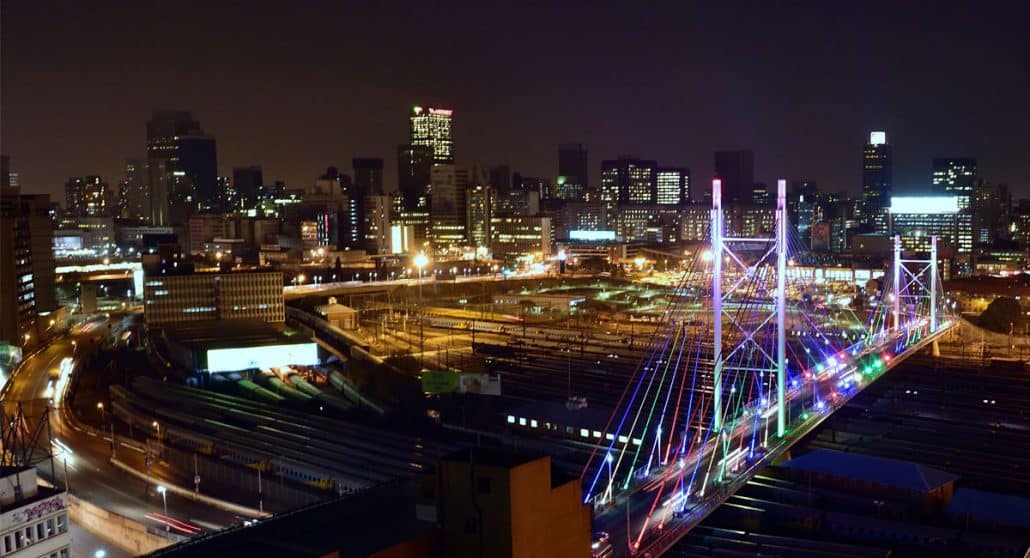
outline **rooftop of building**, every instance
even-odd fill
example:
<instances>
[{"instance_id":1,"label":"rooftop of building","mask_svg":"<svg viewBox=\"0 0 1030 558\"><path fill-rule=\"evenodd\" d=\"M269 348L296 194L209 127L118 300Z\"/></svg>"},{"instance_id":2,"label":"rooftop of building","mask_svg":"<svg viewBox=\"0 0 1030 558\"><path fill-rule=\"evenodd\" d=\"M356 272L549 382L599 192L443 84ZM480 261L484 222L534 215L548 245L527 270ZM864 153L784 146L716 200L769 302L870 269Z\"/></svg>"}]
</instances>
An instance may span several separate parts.
<instances>
[{"instance_id":1,"label":"rooftop of building","mask_svg":"<svg viewBox=\"0 0 1030 558\"><path fill-rule=\"evenodd\" d=\"M929 492L956 480L958 476L917 463L854 453L843 452L825 449L818 449L785 462L784 467L817 473L920 492Z\"/></svg>"},{"instance_id":2,"label":"rooftop of building","mask_svg":"<svg viewBox=\"0 0 1030 558\"><path fill-rule=\"evenodd\" d=\"M1030 530L1030 498L966 488L962 488L957 490L945 511L952 516L963 518L968 517L974 520L1002 525L1010 525Z\"/></svg>"},{"instance_id":3,"label":"rooftop of building","mask_svg":"<svg viewBox=\"0 0 1030 558\"><path fill-rule=\"evenodd\" d=\"M1006 277L984 276L977 276L959 279L955 279L944 282L943 287L946 292L954 291L969 294L1002 294L1021 295L1030 292L1030 274L1020 273Z\"/></svg>"},{"instance_id":4,"label":"rooftop of building","mask_svg":"<svg viewBox=\"0 0 1030 558\"><path fill-rule=\"evenodd\" d=\"M342 558L364 557L426 534L434 529L434 524L417 520L415 510L417 485L413 480L385 484L342 498L335 499L281 514L250 526L234 528L191 540L151 553L151 557L225 556L255 556L308 557L332 555Z\"/></svg>"},{"instance_id":5,"label":"rooftop of building","mask_svg":"<svg viewBox=\"0 0 1030 558\"><path fill-rule=\"evenodd\" d=\"M458 451L443 457L440 462L450 462L473 463L477 465L508 469L512 469L544 458L551 459L546 455L542 453L520 451L516 452L490 448L473 447ZM556 487L577 479L551 465L551 488Z\"/></svg>"},{"instance_id":6,"label":"rooftop of building","mask_svg":"<svg viewBox=\"0 0 1030 558\"><path fill-rule=\"evenodd\" d=\"M235 319L231 320L206 320L166 324L162 326L166 338L180 345L194 348L251 347L281 344L293 344L310 342L309 338L290 330L282 330L262 320L248 319Z\"/></svg>"}]
</instances>

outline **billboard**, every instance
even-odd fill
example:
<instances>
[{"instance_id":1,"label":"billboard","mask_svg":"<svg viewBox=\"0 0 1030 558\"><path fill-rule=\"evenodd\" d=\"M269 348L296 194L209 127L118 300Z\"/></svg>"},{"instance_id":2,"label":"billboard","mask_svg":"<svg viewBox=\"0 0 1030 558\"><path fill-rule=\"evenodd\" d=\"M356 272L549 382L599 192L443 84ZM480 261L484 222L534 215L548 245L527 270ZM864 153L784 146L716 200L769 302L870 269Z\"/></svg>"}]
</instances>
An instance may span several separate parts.
<instances>
[{"instance_id":1,"label":"billboard","mask_svg":"<svg viewBox=\"0 0 1030 558\"><path fill-rule=\"evenodd\" d=\"M267 346L213 349L207 350L207 372L221 372L238 371L253 368L270 368L291 365L318 365L317 346L313 341L308 343L272 345Z\"/></svg>"},{"instance_id":2,"label":"billboard","mask_svg":"<svg viewBox=\"0 0 1030 558\"><path fill-rule=\"evenodd\" d=\"M614 241L616 238L616 232L613 230L572 230L568 232L570 240L587 241Z\"/></svg>"},{"instance_id":3,"label":"billboard","mask_svg":"<svg viewBox=\"0 0 1030 558\"><path fill-rule=\"evenodd\" d=\"M447 371L422 371L421 378L423 392L429 394L452 393L458 391L459 379L459 374Z\"/></svg>"}]
</instances>

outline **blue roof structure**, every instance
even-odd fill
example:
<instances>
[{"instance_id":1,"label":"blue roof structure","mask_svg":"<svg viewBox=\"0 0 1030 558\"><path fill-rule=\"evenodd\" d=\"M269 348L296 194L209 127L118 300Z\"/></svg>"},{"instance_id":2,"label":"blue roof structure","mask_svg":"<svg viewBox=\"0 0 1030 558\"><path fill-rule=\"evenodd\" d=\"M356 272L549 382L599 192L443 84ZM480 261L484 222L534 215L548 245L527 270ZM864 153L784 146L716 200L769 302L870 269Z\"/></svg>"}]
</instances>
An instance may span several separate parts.
<instances>
[{"instance_id":1,"label":"blue roof structure","mask_svg":"<svg viewBox=\"0 0 1030 558\"><path fill-rule=\"evenodd\" d=\"M968 515L971 519L1003 525L1017 526L1030 529L1030 499L1021 497L971 489L962 488L957 491L945 511L949 514L957 517L964 518Z\"/></svg>"},{"instance_id":2,"label":"blue roof structure","mask_svg":"<svg viewBox=\"0 0 1030 558\"><path fill-rule=\"evenodd\" d=\"M920 492L929 492L957 479L958 476L917 463L825 449L818 449L783 463L785 467L844 478Z\"/></svg>"}]
</instances>

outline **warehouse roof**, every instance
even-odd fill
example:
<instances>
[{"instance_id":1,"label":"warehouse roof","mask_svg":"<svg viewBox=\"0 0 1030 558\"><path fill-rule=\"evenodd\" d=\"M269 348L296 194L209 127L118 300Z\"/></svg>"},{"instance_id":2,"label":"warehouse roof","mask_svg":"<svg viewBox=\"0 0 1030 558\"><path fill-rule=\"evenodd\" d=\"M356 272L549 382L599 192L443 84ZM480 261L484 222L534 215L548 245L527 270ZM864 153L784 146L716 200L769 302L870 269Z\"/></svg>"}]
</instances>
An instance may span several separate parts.
<instances>
[{"instance_id":1,"label":"warehouse roof","mask_svg":"<svg viewBox=\"0 0 1030 558\"><path fill-rule=\"evenodd\" d=\"M784 463L785 467L818 473L921 492L929 492L957 479L958 476L917 463L825 449L818 449Z\"/></svg>"}]
</instances>

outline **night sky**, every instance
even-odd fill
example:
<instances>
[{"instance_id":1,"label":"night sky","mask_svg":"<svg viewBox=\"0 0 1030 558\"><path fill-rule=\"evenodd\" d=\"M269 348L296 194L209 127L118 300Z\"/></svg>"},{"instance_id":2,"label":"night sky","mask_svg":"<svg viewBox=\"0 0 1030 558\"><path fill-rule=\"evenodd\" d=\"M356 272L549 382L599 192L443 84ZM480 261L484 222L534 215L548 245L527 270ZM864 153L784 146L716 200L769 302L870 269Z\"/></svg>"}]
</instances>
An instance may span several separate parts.
<instances>
[{"instance_id":1,"label":"night sky","mask_svg":"<svg viewBox=\"0 0 1030 558\"><path fill-rule=\"evenodd\" d=\"M415 103L455 109L455 150L458 164L508 164L525 175L555 176L558 142L586 142L595 184L601 159L630 154L691 168L697 186L712 174L714 149L754 148L757 180L773 183L777 176L814 178L824 190L859 190L861 150L870 129L886 129L895 150L895 189L912 192L928 185L932 156L976 156L984 179L1010 184L1017 195L1030 196L1030 13L1023 2L679 2L644 7L642 2L528 2L507 4L439 2L61 2L3 0L1 18L2 151L10 156L24 189L62 196L66 177L98 173L113 185L120 180L124 157L145 154L145 123L154 108L187 108L217 140L219 174L230 174L233 166L262 164L266 181L282 179L295 188L309 183L330 164L349 170L352 156L384 156L388 189L395 187L395 146L407 140L409 107Z\"/></svg>"}]
</instances>

